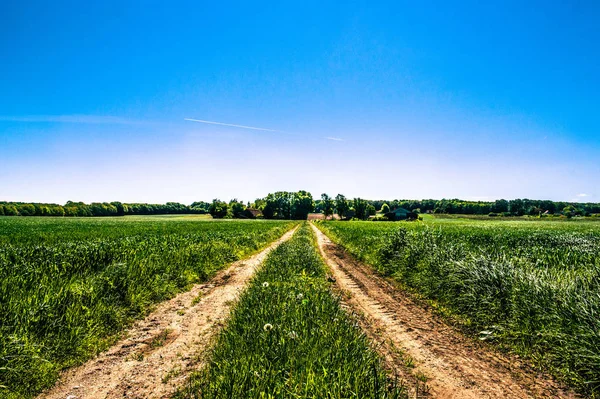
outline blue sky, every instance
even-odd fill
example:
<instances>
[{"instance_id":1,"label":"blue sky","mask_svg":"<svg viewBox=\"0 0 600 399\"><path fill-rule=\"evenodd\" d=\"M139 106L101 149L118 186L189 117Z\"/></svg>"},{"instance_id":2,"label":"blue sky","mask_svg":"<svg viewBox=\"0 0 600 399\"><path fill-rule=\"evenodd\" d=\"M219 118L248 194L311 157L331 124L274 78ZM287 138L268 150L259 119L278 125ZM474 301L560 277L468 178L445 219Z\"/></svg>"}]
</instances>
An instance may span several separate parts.
<instances>
[{"instance_id":1,"label":"blue sky","mask_svg":"<svg viewBox=\"0 0 600 399\"><path fill-rule=\"evenodd\" d=\"M96 201L157 202L240 198L247 201L277 190L310 190L315 197L324 192L369 198L457 198L486 200L519 197L600 202L600 73L600 2L431 2L419 5L414 2L343 2L285 2L258 5L247 2L108 2L7 2L0 3L0 194L1 200L64 202L68 200ZM274 132L192 122L187 118L278 130Z\"/></svg>"}]
</instances>

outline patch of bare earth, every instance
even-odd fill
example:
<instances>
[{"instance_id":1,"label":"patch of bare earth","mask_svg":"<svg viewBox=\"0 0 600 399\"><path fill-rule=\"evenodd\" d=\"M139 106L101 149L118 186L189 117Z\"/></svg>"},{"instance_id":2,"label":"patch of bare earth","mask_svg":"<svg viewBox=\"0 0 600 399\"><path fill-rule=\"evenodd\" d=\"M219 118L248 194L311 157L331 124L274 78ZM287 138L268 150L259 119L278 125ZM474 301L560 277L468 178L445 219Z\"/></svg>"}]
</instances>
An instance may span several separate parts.
<instances>
[{"instance_id":1,"label":"patch of bare earth","mask_svg":"<svg viewBox=\"0 0 600 399\"><path fill-rule=\"evenodd\" d=\"M366 265L355 260L313 225L312 226L317 236L320 252L330 268L337 285L345 294L345 302L362 317L362 325L367 335L375 340L388 366L401 378L407 381L412 397L459 398L577 398L578 396L546 376L539 374L521 359L495 351L490 346L466 336L447 324L430 310L417 303L386 279L378 276Z\"/></svg>"},{"instance_id":2,"label":"patch of bare earth","mask_svg":"<svg viewBox=\"0 0 600 399\"><path fill-rule=\"evenodd\" d=\"M232 305L269 252L293 235L293 229L261 252L247 259L236 262L206 283L196 285L189 291L161 304L145 319L138 322L126 332L127 337L99 356L78 367L66 371L55 387L40 395L37 399L130 398L168 398L184 383L189 372L197 367L201 354L206 352L214 335L223 324L228 316Z\"/></svg>"}]
</instances>

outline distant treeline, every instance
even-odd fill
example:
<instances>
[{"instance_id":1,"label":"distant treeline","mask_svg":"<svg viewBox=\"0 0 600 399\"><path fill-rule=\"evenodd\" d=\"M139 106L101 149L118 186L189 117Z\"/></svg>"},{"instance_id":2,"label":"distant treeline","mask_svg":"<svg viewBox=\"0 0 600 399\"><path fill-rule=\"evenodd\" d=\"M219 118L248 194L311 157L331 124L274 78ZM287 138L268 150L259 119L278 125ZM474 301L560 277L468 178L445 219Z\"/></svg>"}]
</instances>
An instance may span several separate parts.
<instances>
[{"instance_id":1,"label":"distant treeline","mask_svg":"<svg viewBox=\"0 0 600 399\"><path fill-rule=\"evenodd\" d=\"M215 218L255 218L278 219L306 219L309 212L331 214L336 213L343 218L354 218L365 219L378 213L385 213L401 208L417 213L432 213L501 216L521 216L525 215L538 216L543 214L571 216L588 216L592 214L600 214L600 203L579 203L544 200L517 199L511 200L502 199L490 202L480 201L466 201L457 199L393 200L367 200L359 198L349 199L339 193L334 199L323 193L320 199L314 200L311 193L302 190L297 192L282 191L269 194L265 197L246 204L236 199L227 202L215 199L211 202L195 202L189 205L173 202L162 204L108 202L87 204L69 201L64 205L39 203L0 202L0 216L110 216L176 214L202 214L209 213Z\"/></svg>"},{"instance_id":2,"label":"distant treeline","mask_svg":"<svg viewBox=\"0 0 600 399\"><path fill-rule=\"evenodd\" d=\"M579 203L543 200L518 199L508 200L502 199L490 202L480 201L466 201L458 199L447 199L437 200L433 199L415 200L364 200L357 198L347 201L343 195L339 195L334 199L324 195L323 199L315 201L315 211L326 213L327 202L331 201L336 212L341 216L356 210L356 205L384 212L389 209L391 211L401 208L418 213L457 214L476 215L505 216L521 216L525 215L536 216L543 214L558 214L568 216L586 216L600 213L600 203ZM344 212L338 212L341 206ZM362 217L365 212L359 212Z\"/></svg>"},{"instance_id":3,"label":"distant treeline","mask_svg":"<svg viewBox=\"0 0 600 399\"><path fill-rule=\"evenodd\" d=\"M521 216L525 215L536 216L544 213L555 214L565 214L568 216L586 216L590 214L600 213L600 203L578 203L544 200L518 199L508 200L502 199L491 202L482 202L464 201L456 199L448 200L444 199L439 201L430 200L416 201L400 201L399 206L409 206L409 210L420 209L421 212L428 211L435 213L460 214L493 214L509 216Z\"/></svg>"},{"instance_id":4,"label":"distant treeline","mask_svg":"<svg viewBox=\"0 0 600 399\"><path fill-rule=\"evenodd\" d=\"M89 216L113 216L136 215L179 214L200 214L207 213L210 203L200 202L196 202L189 206L183 204L172 202L161 204L131 203L132 204L117 202L107 202L86 204L82 202L76 202L68 201L65 205L41 203L0 202L0 216L78 216L82 217Z\"/></svg>"}]
</instances>

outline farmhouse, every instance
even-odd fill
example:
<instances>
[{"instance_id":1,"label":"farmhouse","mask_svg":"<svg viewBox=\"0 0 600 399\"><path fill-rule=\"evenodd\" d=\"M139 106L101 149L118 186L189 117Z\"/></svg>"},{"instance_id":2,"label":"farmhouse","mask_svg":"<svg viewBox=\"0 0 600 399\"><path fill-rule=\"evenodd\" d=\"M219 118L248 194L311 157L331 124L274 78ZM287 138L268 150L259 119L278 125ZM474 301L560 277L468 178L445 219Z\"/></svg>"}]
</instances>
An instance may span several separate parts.
<instances>
[{"instance_id":1,"label":"farmhouse","mask_svg":"<svg viewBox=\"0 0 600 399\"><path fill-rule=\"evenodd\" d=\"M385 215L388 219L392 221L405 220L412 220L417 219L418 215L403 208L398 208L394 210L385 214Z\"/></svg>"}]
</instances>

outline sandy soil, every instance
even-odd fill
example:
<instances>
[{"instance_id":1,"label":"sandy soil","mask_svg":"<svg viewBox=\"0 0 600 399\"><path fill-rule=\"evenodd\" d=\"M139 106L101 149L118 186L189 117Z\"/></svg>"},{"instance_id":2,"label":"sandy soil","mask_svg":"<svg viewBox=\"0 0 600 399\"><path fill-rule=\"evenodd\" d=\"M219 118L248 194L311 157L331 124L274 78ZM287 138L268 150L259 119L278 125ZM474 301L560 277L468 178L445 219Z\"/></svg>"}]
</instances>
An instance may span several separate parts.
<instances>
[{"instance_id":1,"label":"sandy soil","mask_svg":"<svg viewBox=\"0 0 600 399\"><path fill-rule=\"evenodd\" d=\"M495 352L490 346L465 336L447 324L432 312L416 302L387 280L378 276L367 266L355 260L313 225L320 250L330 269L337 284L346 297L345 302L363 318L362 326L369 337L375 339L388 365L410 388L412 397L459 398L572 398L578 397L547 377L538 374L524 362L517 358Z\"/></svg>"},{"instance_id":2,"label":"sandy soil","mask_svg":"<svg viewBox=\"0 0 600 399\"><path fill-rule=\"evenodd\" d=\"M169 398L185 380L190 371L197 367L202 355L210 345L215 333L228 317L231 306L270 251L293 235L293 229L261 252L249 258L235 263L207 283L194 286L191 290L161 304L146 318L127 331L127 336L106 352L78 367L66 371L55 387L39 396L39 399L122 398Z\"/></svg>"}]
</instances>

